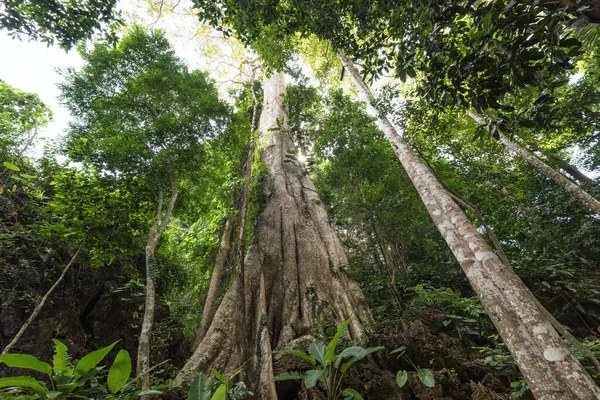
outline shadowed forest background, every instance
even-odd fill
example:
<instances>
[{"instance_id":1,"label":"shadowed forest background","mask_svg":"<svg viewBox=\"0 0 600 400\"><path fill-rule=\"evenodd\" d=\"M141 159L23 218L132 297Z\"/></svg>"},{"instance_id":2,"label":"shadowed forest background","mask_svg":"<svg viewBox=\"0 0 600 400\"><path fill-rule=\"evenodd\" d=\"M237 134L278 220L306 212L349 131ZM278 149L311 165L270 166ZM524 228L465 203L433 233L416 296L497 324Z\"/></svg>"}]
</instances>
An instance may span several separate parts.
<instances>
[{"instance_id":1,"label":"shadowed forest background","mask_svg":"<svg viewBox=\"0 0 600 400\"><path fill-rule=\"evenodd\" d=\"M53 118L53 111L36 94L22 91L0 76L0 347L0 398L183 399L595 399L600 391L600 146L600 3L596 1L460 1L448 5L433 1L316 1L204 2L148 1L141 16L120 10L116 1L30 1L6 1L0 8L0 30L21 39L41 41L82 55L83 67L61 69L60 101L72 117L60 139L42 146L36 137ZM174 49L178 19L186 16L199 24L191 40L202 41L199 70L190 68ZM153 26L164 17L176 25L162 29Z\"/></svg>"}]
</instances>

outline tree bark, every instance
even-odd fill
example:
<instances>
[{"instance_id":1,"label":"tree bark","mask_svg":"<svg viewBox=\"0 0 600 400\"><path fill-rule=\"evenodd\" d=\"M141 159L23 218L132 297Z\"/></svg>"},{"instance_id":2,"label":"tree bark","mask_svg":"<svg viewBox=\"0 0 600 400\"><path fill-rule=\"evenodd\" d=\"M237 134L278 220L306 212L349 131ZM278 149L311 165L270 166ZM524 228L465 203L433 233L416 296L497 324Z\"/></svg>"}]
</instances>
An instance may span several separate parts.
<instances>
[{"instance_id":1,"label":"tree bark","mask_svg":"<svg viewBox=\"0 0 600 400\"><path fill-rule=\"evenodd\" d=\"M212 321L217 309L217 299L222 288L223 272L228 255L231 249L231 239L233 227L232 217L230 216L227 220L221 237L220 244L212 274L209 288L203 310L200 325L196 332L196 338L193 346L194 350L200 343L204 337Z\"/></svg>"},{"instance_id":2,"label":"tree bark","mask_svg":"<svg viewBox=\"0 0 600 400\"><path fill-rule=\"evenodd\" d=\"M31 324L35 319L42 309L48 299L53 292L60 284L63 280L66 274L74 262L80 251L82 247L80 247L73 256L67 265L63 270L61 274L54 284L50 288L46 293L40 300L33 310L32 313L25 323L22 326L15 336L7 346L3 349L2 354L8 354L9 352L23 335L26 330Z\"/></svg>"},{"instance_id":3,"label":"tree bark","mask_svg":"<svg viewBox=\"0 0 600 400\"><path fill-rule=\"evenodd\" d=\"M523 148L516 143L512 141L505 135L498 130L499 139L509 150L522 158L541 172L550 178L556 183L574 196L578 198L596 214L600 214L600 202L580 187L546 164L532 153ZM479 125L487 125L485 119L471 110L466 110L467 114Z\"/></svg>"},{"instance_id":4,"label":"tree bark","mask_svg":"<svg viewBox=\"0 0 600 400\"><path fill-rule=\"evenodd\" d=\"M150 366L150 342L155 310L156 294L154 278L155 274L155 250L171 218L178 194L177 184L172 170L171 172L171 193L170 200L164 215L162 216L163 198L161 190L159 197L159 202L154 222L148 236L148 240L145 251L146 277L146 295L143 322L139 340L136 370L136 375L139 379L141 390L150 390L150 377L148 373Z\"/></svg>"},{"instance_id":5,"label":"tree bark","mask_svg":"<svg viewBox=\"0 0 600 400\"><path fill-rule=\"evenodd\" d=\"M233 370L245 361L236 349L239 342L248 343L247 354L253 354L253 361L245 372L259 399L277 399L275 384L264 385L276 373L270 350L285 349L293 340L319 329L319 320L338 324L353 314L349 331L352 338L361 338L370 324L370 315L363 296L355 281L345 272L348 262L341 243L329 223L324 205L320 200L314 186L298 162L286 162L286 155L295 148L288 128L287 108L284 103L285 85L283 74L276 73L264 82L264 102L259 124L259 138L257 145L261 151L261 160L268 168L262 184L264 203L258 216L253 241L244 260L244 281L245 309L241 309L237 303L235 285L228 290L204 338L174 381L175 386L189 383L197 371L207 371L211 366L225 372ZM235 321L239 312L244 312L247 323L243 339L236 336Z\"/></svg>"},{"instance_id":6,"label":"tree bark","mask_svg":"<svg viewBox=\"0 0 600 400\"><path fill-rule=\"evenodd\" d=\"M569 175L575 180L581 183L596 183L577 168L577 167L571 164L562 158L555 154L548 154L547 152L546 157L551 160L561 169Z\"/></svg>"},{"instance_id":7,"label":"tree bark","mask_svg":"<svg viewBox=\"0 0 600 400\"><path fill-rule=\"evenodd\" d=\"M388 120L373 104L373 96L352 62L340 53L342 63L361 94L366 99L369 112L375 116L382 131L391 144L427 209L433 221L449 246L511 353L537 399L591 399L600 398L600 390L577 360L532 299L532 295L515 273L503 263L481 236L449 194L445 191L429 169L424 165Z\"/></svg>"}]
</instances>

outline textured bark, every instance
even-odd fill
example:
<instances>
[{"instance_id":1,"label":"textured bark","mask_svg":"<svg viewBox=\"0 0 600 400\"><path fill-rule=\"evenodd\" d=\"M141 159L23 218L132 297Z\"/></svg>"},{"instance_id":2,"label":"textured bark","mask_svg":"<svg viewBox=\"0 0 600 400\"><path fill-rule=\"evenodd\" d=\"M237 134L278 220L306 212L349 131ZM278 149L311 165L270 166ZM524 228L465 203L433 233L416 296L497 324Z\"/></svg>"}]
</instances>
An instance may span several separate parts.
<instances>
[{"instance_id":1,"label":"textured bark","mask_svg":"<svg viewBox=\"0 0 600 400\"><path fill-rule=\"evenodd\" d=\"M576 184L545 163L532 153L512 141L502 132L498 131L499 139L511 152L515 153L566 190L574 196L578 198L595 213L600 214L600 202ZM485 119L471 110L467 110L467 114L479 125L486 125Z\"/></svg>"},{"instance_id":2,"label":"textured bark","mask_svg":"<svg viewBox=\"0 0 600 400\"><path fill-rule=\"evenodd\" d=\"M286 162L286 154L295 148L288 128L286 107L284 103L285 85L283 74L276 73L264 82L264 102L259 124L259 140L257 144L261 150L261 160L269 168L263 183L264 204L258 218L253 242L244 261L244 280L245 310L239 307L235 285L228 290L204 338L175 380L174 385L187 384L197 371L207 371L211 366L227 373L245 361L236 349L240 341L248 342L248 354L253 354L253 360L246 374L259 399L276 399L275 384L262 385L273 377L274 369L270 350L284 349L291 341L307 334L323 320L336 324L353 315L349 331L352 338L358 339L364 336L366 327L370 324L370 315L363 296L356 283L346 272L347 260L341 243L329 223L324 205L320 200L314 186L298 162ZM238 312L245 312L244 338L237 337L235 323Z\"/></svg>"},{"instance_id":3,"label":"textured bark","mask_svg":"<svg viewBox=\"0 0 600 400\"><path fill-rule=\"evenodd\" d=\"M32 313L25 323L22 326L15 336L7 346L3 349L2 354L8 354L9 352L23 335L26 330L31 324L35 319L42 309L48 299L53 292L60 284L63 280L66 274L74 262L80 252L81 248L79 248L73 256L67 265L63 270L61 274L54 284L50 288L46 293L40 300L33 310Z\"/></svg>"},{"instance_id":4,"label":"textured bark","mask_svg":"<svg viewBox=\"0 0 600 400\"><path fill-rule=\"evenodd\" d=\"M594 364L598 373L600 373L600 363L595 357L591 350L580 342L577 338L570 333L567 328L558 321L539 301L535 295L531 292L531 297L539 309L561 336L567 340ZM450 195L461 204L471 211L476 217L484 228L491 240L500 258L505 265L514 271L510 262L500 242L496 236L493 230L484 220L477 207L456 194L449 191Z\"/></svg>"},{"instance_id":5,"label":"textured bark","mask_svg":"<svg viewBox=\"0 0 600 400\"><path fill-rule=\"evenodd\" d=\"M221 235L220 245L211 277L209 288L203 310L199 328L196 331L196 338L193 347L195 349L204 337L212 321L217 309L217 300L222 289L223 273L228 255L231 248L231 240L233 224L232 217L229 217L226 222L222 236Z\"/></svg>"},{"instance_id":6,"label":"textured bark","mask_svg":"<svg viewBox=\"0 0 600 400\"><path fill-rule=\"evenodd\" d=\"M340 54L342 63L361 94L366 99L369 112L375 116L380 127L391 144L427 209L429 214L463 269L491 319L498 330L537 399L596 399L600 397L600 390L582 367L533 300L532 295L520 279L497 256L447 192L443 188L429 169L425 166L384 115L374 107L372 94L352 62Z\"/></svg>"},{"instance_id":7,"label":"textured bark","mask_svg":"<svg viewBox=\"0 0 600 400\"><path fill-rule=\"evenodd\" d=\"M150 375L147 373L150 367L150 342L155 310L156 296L154 277L155 253L156 247L170 220L178 194L178 191L175 179L171 172L171 193L170 200L164 215L162 213L163 201L162 192L161 192L156 216L151 230L149 231L148 240L145 251L146 277L146 295L143 322L139 340L136 370L136 376L139 378L140 386L143 390L150 390Z\"/></svg>"}]
</instances>

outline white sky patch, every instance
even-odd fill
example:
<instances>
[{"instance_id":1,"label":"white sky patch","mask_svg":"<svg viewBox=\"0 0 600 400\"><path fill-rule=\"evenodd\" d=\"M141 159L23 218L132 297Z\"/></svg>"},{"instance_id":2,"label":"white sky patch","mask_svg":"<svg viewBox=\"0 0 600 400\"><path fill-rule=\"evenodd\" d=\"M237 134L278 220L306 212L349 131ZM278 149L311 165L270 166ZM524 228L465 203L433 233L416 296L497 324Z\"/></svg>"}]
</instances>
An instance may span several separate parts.
<instances>
[{"instance_id":1,"label":"white sky patch","mask_svg":"<svg viewBox=\"0 0 600 400\"><path fill-rule=\"evenodd\" d=\"M569 85L573 85L579 82L584 76L584 74L580 72L578 72L569 76L569 82L568 80Z\"/></svg>"},{"instance_id":2,"label":"white sky patch","mask_svg":"<svg viewBox=\"0 0 600 400\"><path fill-rule=\"evenodd\" d=\"M65 108L60 106L58 98L59 90L56 85L62 79L55 68L72 66L81 67L83 63L78 53L74 49L67 53L56 46L48 47L41 42L27 41L25 36L22 41L10 38L5 31L0 31L0 53L2 57L0 64L0 78L8 84L25 92L37 93L43 102L51 108L54 115L53 120L44 128L40 130L39 135L40 140L32 155L37 156L41 155L44 142L50 139L57 139L67 126L69 118L69 113Z\"/></svg>"},{"instance_id":3,"label":"white sky patch","mask_svg":"<svg viewBox=\"0 0 600 400\"><path fill-rule=\"evenodd\" d=\"M225 40L222 34L200 23L197 17L191 9L192 4L191 0L173 1L165 0L161 17L157 19L157 13L150 12L148 2L140 0L118 2L118 7L123 11L127 24L135 21L148 28L155 28L164 30L176 53L188 66L190 70L197 69L208 71L219 87L221 95L225 96L233 81L244 78L238 75L241 61L249 55L238 42L232 39ZM79 70L84 64L76 49L72 49L68 53L56 46L47 47L45 43L30 41L23 34L22 41L10 38L6 31L0 31L0 78L8 84L23 91L38 94L43 102L50 107L53 113L53 121L39 131L36 146L29 154L35 157L41 156L44 145L48 140L56 140L66 131L70 117L69 111L60 105L58 98L60 92L56 84L63 81L56 68L74 67ZM172 11L173 4L179 5Z\"/></svg>"}]
</instances>

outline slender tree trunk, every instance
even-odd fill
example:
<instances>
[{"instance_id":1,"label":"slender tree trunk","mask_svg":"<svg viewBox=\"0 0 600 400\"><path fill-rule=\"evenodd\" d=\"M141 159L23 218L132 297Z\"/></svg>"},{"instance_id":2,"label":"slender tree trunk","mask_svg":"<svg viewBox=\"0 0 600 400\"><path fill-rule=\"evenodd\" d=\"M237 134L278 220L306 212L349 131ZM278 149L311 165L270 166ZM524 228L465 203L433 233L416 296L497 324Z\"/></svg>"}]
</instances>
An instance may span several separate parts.
<instances>
[{"instance_id":1,"label":"slender tree trunk","mask_svg":"<svg viewBox=\"0 0 600 400\"><path fill-rule=\"evenodd\" d=\"M600 202L580 187L546 164L532 153L521 147L516 143L512 141L505 135L502 132L498 131L500 141L511 151L522 158L538 170L553 180L559 185L574 196L578 198L595 213L600 214ZM471 110L467 110L467 114L479 125L487 125L485 119Z\"/></svg>"},{"instance_id":2,"label":"slender tree trunk","mask_svg":"<svg viewBox=\"0 0 600 400\"><path fill-rule=\"evenodd\" d=\"M553 161L557 166L569 175L575 180L581 183L596 183L587 176L575 166L571 164L562 158L555 154L545 154L547 158Z\"/></svg>"},{"instance_id":3,"label":"slender tree trunk","mask_svg":"<svg viewBox=\"0 0 600 400\"><path fill-rule=\"evenodd\" d=\"M431 172L420 160L388 120L373 104L372 94L352 62L340 54L343 65L361 94L366 99L369 112L375 116L384 134L388 139L423 201L432 219L454 254L494 324L498 330L537 399L587 399L592 400L600 397L600 390L577 360L532 299L532 295L514 272L504 264L488 245L451 197L443 188Z\"/></svg>"},{"instance_id":4,"label":"slender tree trunk","mask_svg":"<svg viewBox=\"0 0 600 400\"><path fill-rule=\"evenodd\" d=\"M42 309L48 299L53 292L60 284L63 280L66 274L74 262L79 253L82 248L79 248L64 269L59 277L46 293L40 300L33 310L32 313L25 323L22 326L15 336L7 346L3 349L2 354L8 354L9 352L23 335L26 330L31 324L35 319Z\"/></svg>"},{"instance_id":5,"label":"slender tree trunk","mask_svg":"<svg viewBox=\"0 0 600 400\"><path fill-rule=\"evenodd\" d=\"M222 288L223 272L228 255L231 249L231 239L233 227L232 217L230 216L227 220L221 237L220 244L212 274L209 288L203 310L200 325L196 332L196 338L193 347L195 349L203 339L212 321L217 309L217 300Z\"/></svg>"},{"instance_id":6,"label":"slender tree trunk","mask_svg":"<svg viewBox=\"0 0 600 400\"><path fill-rule=\"evenodd\" d=\"M235 284L226 294L204 338L174 381L175 386L188 383L197 371L208 371L212 366L223 372L229 372L244 363L243 354L235 354L240 340L248 344L247 354L254 354L253 361L246 373L258 399L277 399L274 383L263 385L276 374L270 350L284 349L297 339L310 336L309 331L319 329L319 320L339 323L353 314L350 330L350 336L357 339L364 336L366 326L370 325L370 315L363 296L357 284L346 272L348 262L341 243L329 223L324 205L320 200L314 186L298 162L286 162L287 153L295 149L287 122L287 108L284 103L285 85L283 74L276 73L264 82L264 102L259 124L259 139L257 143L261 151L261 160L268 170L262 185L264 204L261 203L253 240L244 261L244 278L245 309L239 307ZM239 312L245 312L246 325L243 339L236 336L235 321Z\"/></svg>"},{"instance_id":7,"label":"slender tree trunk","mask_svg":"<svg viewBox=\"0 0 600 400\"><path fill-rule=\"evenodd\" d=\"M136 372L137 377L140 378L140 387L144 390L150 390L150 377L148 373L150 366L150 343L155 311L156 295L155 284L154 280L156 263L155 256L155 250L171 218L178 194L177 184L171 171L171 193L170 200L164 215L162 215L163 200L162 191L160 192L158 208L154 222L149 234L148 240L145 251L146 277L146 295L144 313L138 348Z\"/></svg>"}]
</instances>

